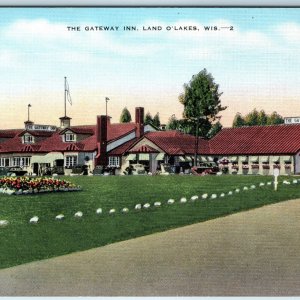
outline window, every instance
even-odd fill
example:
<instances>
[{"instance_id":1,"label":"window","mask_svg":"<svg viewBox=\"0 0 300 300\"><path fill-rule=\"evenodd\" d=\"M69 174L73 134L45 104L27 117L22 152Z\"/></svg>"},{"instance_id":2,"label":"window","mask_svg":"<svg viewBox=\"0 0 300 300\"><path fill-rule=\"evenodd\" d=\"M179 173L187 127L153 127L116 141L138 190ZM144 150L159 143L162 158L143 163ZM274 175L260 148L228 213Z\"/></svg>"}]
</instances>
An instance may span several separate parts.
<instances>
[{"instance_id":1,"label":"window","mask_svg":"<svg viewBox=\"0 0 300 300\"><path fill-rule=\"evenodd\" d=\"M10 165L10 159L8 158L1 158L0 161L0 167L9 167Z\"/></svg>"},{"instance_id":2,"label":"window","mask_svg":"<svg viewBox=\"0 0 300 300\"><path fill-rule=\"evenodd\" d=\"M75 134L71 133L66 133L65 136L65 141L68 142L72 142L76 140L75 136L76 138Z\"/></svg>"},{"instance_id":3,"label":"window","mask_svg":"<svg viewBox=\"0 0 300 300\"><path fill-rule=\"evenodd\" d=\"M77 165L77 156L66 156L65 161L65 167L68 168L72 167L76 165Z\"/></svg>"},{"instance_id":4,"label":"window","mask_svg":"<svg viewBox=\"0 0 300 300\"><path fill-rule=\"evenodd\" d=\"M34 139L33 136L29 135L24 135L23 138L23 143L28 144L34 143Z\"/></svg>"},{"instance_id":5,"label":"window","mask_svg":"<svg viewBox=\"0 0 300 300\"><path fill-rule=\"evenodd\" d=\"M111 167L120 167L120 157L116 156L111 156L109 157L109 161L108 165Z\"/></svg>"},{"instance_id":6,"label":"window","mask_svg":"<svg viewBox=\"0 0 300 300\"><path fill-rule=\"evenodd\" d=\"M29 157L13 157L13 166L15 167L19 166L17 167L26 167L30 166L30 164L31 158Z\"/></svg>"}]
</instances>

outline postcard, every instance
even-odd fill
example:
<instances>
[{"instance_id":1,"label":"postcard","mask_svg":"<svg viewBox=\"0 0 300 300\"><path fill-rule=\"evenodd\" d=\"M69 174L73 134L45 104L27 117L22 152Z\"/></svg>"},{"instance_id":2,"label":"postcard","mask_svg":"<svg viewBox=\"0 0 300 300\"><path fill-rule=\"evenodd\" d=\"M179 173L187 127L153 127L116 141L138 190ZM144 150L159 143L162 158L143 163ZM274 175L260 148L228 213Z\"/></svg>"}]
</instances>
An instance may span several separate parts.
<instances>
[{"instance_id":1,"label":"postcard","mask_svg":"<svg viewBox=\"0 0 300 300\"><path fill-rule=\"evenodd\" d=\"M299 296L299 289L300 139L299 73L300 67L300 8L267 7L0 7L0 208L0 296Z\"/></svg>"}]
</instances>

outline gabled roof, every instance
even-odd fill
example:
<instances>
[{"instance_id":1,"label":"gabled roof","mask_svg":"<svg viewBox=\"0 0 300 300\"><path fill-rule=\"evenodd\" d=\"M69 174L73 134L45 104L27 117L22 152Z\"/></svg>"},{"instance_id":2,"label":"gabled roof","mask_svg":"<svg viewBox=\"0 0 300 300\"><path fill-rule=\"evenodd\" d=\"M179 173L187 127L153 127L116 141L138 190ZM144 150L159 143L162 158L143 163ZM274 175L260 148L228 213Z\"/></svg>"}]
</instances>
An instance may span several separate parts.
<instances>
[{"instance_id":1,"label":"gabled roof","mask_svg":"<svg viewBox=\"0 0 300 300\"><path fill-rule=\"evenodd\" d=\"M166 153L170 155L174 155L193 154L195 153L196 140L195 136L189 135L190 134L185 134L179 131L158 131L156 132L150 132L145 134L145 138L146 138L152 142ZM205 154L209 154L209 141L202 138L198 138L198 146L197 153Z\"/></svg>"},{"instance_id":2,"label":"gabled roof","mask_svg":"<svg viewBox=\"0 0 300 300\"><path fill-rule=\"evenodd\" d=\"M66 128L61 131L60 132L61 135L65 133L66 131L70 131L77 134L84 134L91 135L95 134L95 125L86 125L84 126L71 126L70 128Z\"/></svg>"},{"instance_id":3,"label":"gabled roof","mask_svg":"<svg viewBox=\"0 0 300 300\"><path fill-rule=\"evenodd\" d=\"M24 130L20 129L16 129L14 130L0 130L0 138L12 138Z\"/></svg>"},{"instance_id":4,"label":"gabled roof","mask_svg":"<svg viewBox=\"0 0 300 300\"><path fill-rule=\"evenodd\" d=\"M136 143L139 139L137 138L135 138L121 145L120 146L113 149L108 153L108 155L113 156L123 155Z\"/></svg>"},{"instance_id":5,"label":"gabled roof","mask_svg":"<svg viewBox=\"0 0 300 300\"><path fill-rule=\"evenodd\" d=\"M234 128L227 128L223 129L213 138L210 141L211 154L220 155L229 155L233 154L237 155L242 154L248 155L255 154L294 154L300 151L300 124L287 125L283 124L281 125L261 126L257 126Z\"/></svg>"},{"instance_id":6,"label":"gabled roof","mask_svg":"<svg viewBox=\"0 0 300 300\"><path fill-rule=\"evenodd\" d=\"M20 137L27 133L28 133L33 136L38 137L48 137L52 136L55 132L56 131L51 131L35 130L26 130L22 131L19 135Z\"/></svg>"},{"instance_id":7,"label":"gabled roof","mask_svg":"<svg viewBox=\"0 0 300 300\"><path fill-rule=\"evenodd\" d=\"M158 153L159 151L148 145L139 145L141 146L136 146L129 150L130 153Z\"/></svg>"}]
</instances>

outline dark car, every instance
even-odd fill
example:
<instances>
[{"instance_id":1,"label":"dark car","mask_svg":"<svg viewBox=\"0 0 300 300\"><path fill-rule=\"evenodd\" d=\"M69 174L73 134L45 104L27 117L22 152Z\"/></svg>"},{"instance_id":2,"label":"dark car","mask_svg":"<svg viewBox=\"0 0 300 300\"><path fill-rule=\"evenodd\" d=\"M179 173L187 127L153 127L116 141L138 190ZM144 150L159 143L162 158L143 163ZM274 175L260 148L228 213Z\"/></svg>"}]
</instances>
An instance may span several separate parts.
<instances>
[{"instance_id":1,"label":"dark car","mask_svg":"<svg viewBox=\"0 0 300 300\"><path fill-rule=\"evenodd\" d=\"M7 174L5 175L10 176L14 174L17 176L24 176L27 172L28 171L24 170L20 167L11 167L7 169Z\"/></svg>"},{"instance_id":2,"label":"dark car","mask_svg":"<svg viewBox=\"0 0 300 300\"><path fill-rule=\"evenodd\" d=\"M206 162L208 163L200 163L200 165L191 168L191 171L193 175L201 176L206 175L214 175L218 173L219 172L219 168L218 167L215 163L211 162Z\"/></svg>"}]
</instances>

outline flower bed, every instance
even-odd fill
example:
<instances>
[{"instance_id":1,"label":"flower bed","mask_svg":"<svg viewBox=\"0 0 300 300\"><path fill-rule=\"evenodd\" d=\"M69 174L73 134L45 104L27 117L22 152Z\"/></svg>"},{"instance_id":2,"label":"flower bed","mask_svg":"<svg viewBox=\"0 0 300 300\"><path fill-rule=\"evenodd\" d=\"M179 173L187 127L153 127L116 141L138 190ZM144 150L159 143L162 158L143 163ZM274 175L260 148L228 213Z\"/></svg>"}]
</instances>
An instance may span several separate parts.
<instances>
[{"instance_id":1,"label":"flower bed","mask_svg":"<svg viewBox=\"0 0 300 300\"><path fill-rule=\"evenodd\" d=\"M55 192L59 191L63 192L72 191L77 191L81 190L81 187L74 184L68 181L52 178L41 177L37 178L33 178L25 176L23 177L4 177L0 178L0 193L3 193L11 195L13 194L17 195L26 194L40 193L49 192Z\"/></svg>"}]
</instances>

